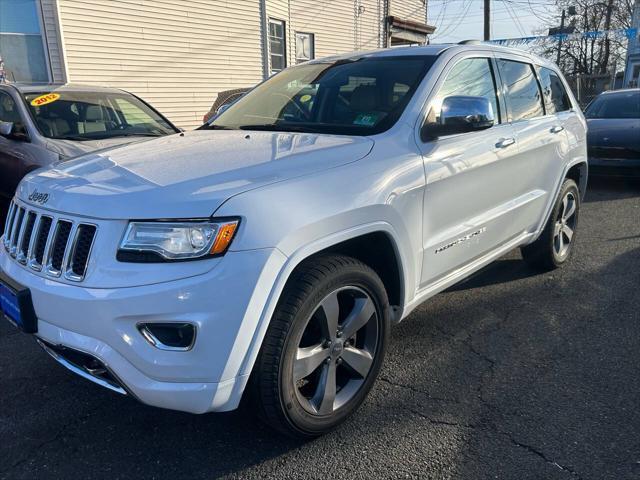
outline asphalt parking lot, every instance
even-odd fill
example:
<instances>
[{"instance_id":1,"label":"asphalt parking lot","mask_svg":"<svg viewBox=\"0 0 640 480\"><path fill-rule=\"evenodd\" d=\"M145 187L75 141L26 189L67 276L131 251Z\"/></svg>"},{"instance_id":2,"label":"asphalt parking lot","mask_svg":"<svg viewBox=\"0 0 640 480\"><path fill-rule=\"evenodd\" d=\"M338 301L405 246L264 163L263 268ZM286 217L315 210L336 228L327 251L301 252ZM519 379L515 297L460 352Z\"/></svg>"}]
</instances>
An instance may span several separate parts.
<instances>
[{"instance_id":1,"label":"asphalt parking lot","mask_svg":"<svg viewBox=\"0 0 640 480\"><path fill-rule=\"evenodd\" d=\"M336 432L305 444L281 437L255 421L247 412L195 416L147 407L76 377L51 360L28 336L17 332L7 321L0 322L0 479L37 478L270 478L599 479L640 479L640 184L621 181L593 180L582 213L573 263L561 271L541 275L528 269L515 251L470 280L430 300L395 329L381 378L360 411Z\"/></svg>"}]
</instances>

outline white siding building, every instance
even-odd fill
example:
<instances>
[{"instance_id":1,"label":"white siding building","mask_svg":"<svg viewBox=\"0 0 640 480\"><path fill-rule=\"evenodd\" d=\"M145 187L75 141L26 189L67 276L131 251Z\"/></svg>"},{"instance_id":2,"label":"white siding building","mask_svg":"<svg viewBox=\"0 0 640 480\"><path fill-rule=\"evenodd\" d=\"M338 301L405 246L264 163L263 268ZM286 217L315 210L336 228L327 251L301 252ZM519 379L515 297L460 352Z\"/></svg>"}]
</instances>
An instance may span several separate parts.
<instances>
[{"instance_id":1,"label":"white siding building","mask_svg":"<svg viewBox=\"0 0 640 480\"><path fill-rule=\"evenodd\" d=\"M252 86L284 67L313 58L351 51L373 49L394 45L426 42L433 29L426 24L426 0L0 0L0 55L4 60L9 80L67 82L116 87L130 91L148 101L179 126L187 128L198 126L219 91Z\"/></svg>"},{"instance_id":2,"label":"white siding building","mask_svg":"<svg viewBox=\"0 0 640 480\"><path fill-rule=\"evenodd\" d=\"M630 39L628 43L627 60L626 64L624 81L623 85L626 87L636 87L640 86L640 2L636 0L633 11L631 27L636 29L634 38Z\"/></svg>"}]
</instances>

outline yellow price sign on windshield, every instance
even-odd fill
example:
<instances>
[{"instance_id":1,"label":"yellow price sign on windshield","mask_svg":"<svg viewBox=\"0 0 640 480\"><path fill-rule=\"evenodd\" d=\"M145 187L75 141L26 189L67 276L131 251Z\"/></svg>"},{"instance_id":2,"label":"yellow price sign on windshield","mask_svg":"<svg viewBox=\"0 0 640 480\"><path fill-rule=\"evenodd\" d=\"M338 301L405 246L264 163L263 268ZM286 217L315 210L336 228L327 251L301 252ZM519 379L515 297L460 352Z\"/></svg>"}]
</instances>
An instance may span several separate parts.
<instances>
[{"instance_id":1,"label":"yellow price sign on windshield","mask_svg":"<svg viewBox=\"0 0 640 480\"><path fill-rule=\"evenodd\" d=\"M54 102L60 98L60 95L55 93L51 93L47 94L41 95L33 99L30 103L33 106L40 106L48 104Z\"/></svg>"}]
</instances>

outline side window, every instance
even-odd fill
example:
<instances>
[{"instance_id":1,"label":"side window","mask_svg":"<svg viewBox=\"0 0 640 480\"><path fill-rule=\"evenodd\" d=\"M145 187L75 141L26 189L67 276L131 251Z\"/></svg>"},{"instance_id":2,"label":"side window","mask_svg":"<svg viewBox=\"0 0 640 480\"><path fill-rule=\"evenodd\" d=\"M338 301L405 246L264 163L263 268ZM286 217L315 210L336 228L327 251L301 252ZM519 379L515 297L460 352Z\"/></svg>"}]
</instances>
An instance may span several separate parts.
<instances>
[{"instance_id":1,"label":"side window","mask_svg":"<svg viewBox=\"0 0 640 480\"><path fill-rule=\"evenodd\" d=\"M122 98L116 98L115 102L117 106L117 113L123 116L127 124L134 126L137 125L143 125L149 123L149 115L145 113L142 109Z\"/></svg>"},{"instance_id":2,"label":"side window","mask_svg":"<svg viewBox=\"0 0 640 480\"><path fill-rule=\"evenodd\" d=\"M470 96L477 96L486 97L492 104L494 115L496 119L496 123L500 123L500 112L498 106L494 76L489 59L485 58L469 58L461 61L454 66L447 76L436 96L432 101L430 109L427 115L426 123L439 123L442 103L446 97L459 95Z\"/></svg>"},{"instance_id":3,"label":"side window","mask_svg":"<svg viewBox=\"0 0 640 480\"><path fill-rule=\"evenodd\" d=\"M10 95L4 92L0 92L0 121L5 122L19 123L23 123L16 103Z\"/></svg>"},{"instance_id":4,"label":"side window","mask_svg":"<svg viewBox=\"0 0 640 480\"><path fill-rule=\"evenodd\" d=\"M540 77L542 85L542 90L546 108L548 114L552 114L569 110L572 108L568 95L562 82L556 73L549 69L542 67L540 70Z\"/></svg>"},{"instance_id":5,"label":"side window","mask_svg":"<svg viewBox=\"0 0 640 480\"><path fill-rule=\"evenodd\" d=\"M540 116L544 114L540 90L532 65L520 62L500 59L498 62L503 81L507 88L507 94L511 112L511 121L517 121Z\"/></svg>"}]
</instances>

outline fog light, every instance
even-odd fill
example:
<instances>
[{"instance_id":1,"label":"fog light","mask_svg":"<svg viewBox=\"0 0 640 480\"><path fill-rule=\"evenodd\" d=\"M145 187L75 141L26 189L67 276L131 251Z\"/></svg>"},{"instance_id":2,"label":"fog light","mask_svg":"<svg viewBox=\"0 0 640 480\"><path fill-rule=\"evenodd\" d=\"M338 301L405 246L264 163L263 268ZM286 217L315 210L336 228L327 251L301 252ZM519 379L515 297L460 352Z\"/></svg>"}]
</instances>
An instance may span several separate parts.
<instances>
[{"instance_id":1,"label":"fog light","mask_svg":"<svg viewBox=\"0 0 640 480\"><path fill-rule=\"evenodd\" d=\"M172 351L188 351L193 347L196 337L196 328L193 324L187 323L142 323L138 325L138 329L145 339L152 345L158 349Z\"/></svg>"}]
</instances>

